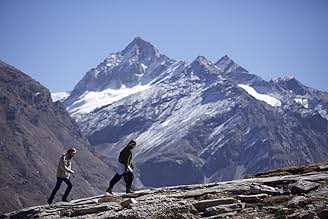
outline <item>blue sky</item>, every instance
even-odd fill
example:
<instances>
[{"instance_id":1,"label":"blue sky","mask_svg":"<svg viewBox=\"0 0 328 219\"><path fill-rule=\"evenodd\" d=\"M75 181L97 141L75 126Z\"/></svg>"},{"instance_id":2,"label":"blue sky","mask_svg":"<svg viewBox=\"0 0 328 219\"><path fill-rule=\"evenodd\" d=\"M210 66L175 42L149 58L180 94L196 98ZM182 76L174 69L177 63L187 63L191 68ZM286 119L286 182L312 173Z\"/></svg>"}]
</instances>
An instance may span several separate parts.
<instances>
[{"instance_id":1,"label":"blue sky","mask_svg":"<svg viewBox=\"0 0 328 219\"><path fill-rule=\"evenodd\" d=\"M139 36L155 45L161 52L173 59L191 61L199 55L203 55L214 62L226 54L251 72L259 75L267 80L280 76L294 76L306 85L323 90L328 91L328 59L328 1L320 0L197 0L121 0L117 1L107 0L27 0L0 0L0 59L22 70L40 82L54 92L58 91L71 90L89 69L96 66L110 53L122 50L134 37Z\"/></svg>"}]
</instances>

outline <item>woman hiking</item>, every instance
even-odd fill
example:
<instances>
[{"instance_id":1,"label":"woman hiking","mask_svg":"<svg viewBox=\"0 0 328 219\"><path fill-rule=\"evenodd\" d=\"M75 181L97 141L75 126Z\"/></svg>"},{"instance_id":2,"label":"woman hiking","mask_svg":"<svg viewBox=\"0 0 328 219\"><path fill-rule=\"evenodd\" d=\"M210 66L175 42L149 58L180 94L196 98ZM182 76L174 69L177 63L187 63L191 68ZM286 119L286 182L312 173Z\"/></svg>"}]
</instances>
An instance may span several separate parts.
<instances>
[{"instance_id":1,"label":"woman hiking","mask_svg":"<svg viewBox=\"0 0 328 219\"><path fill-rule=\"evenodd\" d=\"M114 186L122 177L123 175L126 185L126 193L133 193L132 189L131 191L132 182L134 178L133 172L132 157L132 149L136 146L136 142L135 140L131 140L128 144L120 153L117 165L116 172L115 176L111 179L110 184L106 192L112 194L112 190Z\"/></svg>"}]
</instances>

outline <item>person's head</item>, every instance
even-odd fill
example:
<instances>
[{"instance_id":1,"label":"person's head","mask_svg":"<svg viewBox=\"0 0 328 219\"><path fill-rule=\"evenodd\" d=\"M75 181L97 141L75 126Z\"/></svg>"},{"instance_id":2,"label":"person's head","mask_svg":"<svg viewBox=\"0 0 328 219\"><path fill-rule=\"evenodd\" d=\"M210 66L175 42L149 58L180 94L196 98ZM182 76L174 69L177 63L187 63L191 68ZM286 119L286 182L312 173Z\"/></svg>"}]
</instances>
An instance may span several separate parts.
<instances>
[{"instance_id":1,"label":"person's head","mask_svg":"<svg viewBox=\"0 0 328 219\"><path fill-rule=\"evenodd\" d=\"M127 146L132 149L136 146L136 141L135 140L131 140L128 144Z\"/></svg>"},{"instance_id":2,"label":"person's head","mask_svg":"<svg viewBox=\"0 0 328 219\"><path fill-rule=\"evenodd\" d=\"M71 148L67 150L67 153L70 159L76 154L77 150L75 148Z\"/></svg>"}]
</instances>

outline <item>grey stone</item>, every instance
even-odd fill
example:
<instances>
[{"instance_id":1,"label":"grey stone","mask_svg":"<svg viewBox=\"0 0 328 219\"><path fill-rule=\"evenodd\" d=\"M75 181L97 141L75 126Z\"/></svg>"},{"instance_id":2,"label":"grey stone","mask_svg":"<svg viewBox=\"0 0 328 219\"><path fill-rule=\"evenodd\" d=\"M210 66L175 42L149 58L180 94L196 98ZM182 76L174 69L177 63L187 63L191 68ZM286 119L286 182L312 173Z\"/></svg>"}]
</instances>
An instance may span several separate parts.
<instances>
[{"instance_id":1,"label":"grey stone","mask_svg":"<svg viewBox=\"0 0 328 219\"><path fill-rule=\"evenodd\" d=\"M250 193L252 194L265 193L267 194L278 195L283 193L283 191L274 187L269 186L265 185L258 184L256 183L252 183L250 186Z\"/></svg>"},{"instance_id":2,"label":"grey stone","mask_svg":"<svg viewBox=\"0 0 328 219\"><path fill-rule=\"evenodd\" d=\"M204 214L206 216L211 216L220 214L230 212L237 211L241 211L244 207L245 209L245 204L243 203L234 203L236 204L223 205L211 207L205 209Z\"/></svg>"},{"instance_id":3,"label":"grey stone","mask_svg":"<svg viewBox=\"0 0 328 219\"><path fill-rule=\"evenodd\" d=\"M276 206L271 206L263 207L262 211L263 209L265 212L274 213L278 211L284 207L285 206L279 205L274 205Z\"/></svg>"},{"instance_id":4,"label":"grey stone","mask_svg":"<svg viewBox=\"0 0 328 219\"><path fill-rule=\"evenodd\" d=\"M308 202L306 197L302 196L297 196L293 197L287 204L287 207L293 207L291 208L301 207L305 207L307 203Z\"/></svg>"},{"instance_id":5,"label":"grey stone","mask_svg":"<svg viewBox=\"0 0 328 219\"><path fill-rule=\"evenodd\" d=\"M80 216L88 214L92 214L106 211L110 210L110 207L105 205L101 206L100 206L85 208L80 208L82 209L74 208L68 209L63 211L62 215L65 216L73 217L76 216Z\"/></svg>"},{"instance_id":6,"label":"grey stone","mask_svg":"<svg viewBox=\"0 0 328 219\"><path fill-rule=\"evenodd\" d=\"M211 216L207 217L202 217L202 219L221 219L230 218L234 216L239 212L236 211L232 211L234 212L229 212L221 214Z\"/></svg>"},{"instance_id":7,"label":"grey stone","mask_svg":"<svg viewBox=\"0 0 328 219\"><path fill-rule=\"evenodd\" d=\"M242 201L245 202L247 202L251 203L255 202L264 201L262 200L270 195L267 194L257 194L253 195L238 195L237 198Z\"/></svg>"},{"instance_id":8,"label":"grey stone","mask_svg":"<svg viewBox=\"0 0 328 219\"><path fill-rule=\"evenodd\" d=\"M131 199L124 200L124 201L120 203L123 208L131 208L132 203L133 204L135 204L138 202L133 198L129 198Z\"/></svg>"},{"instance_id":9,"label":"grey stone","mask_svg":"<svg viewBox=\"0 0 328 219\"><path fill-rule=\"evenodd\" d=\"M318 215L320 219L327 219L328 217L328 209L324 209L326 210L322 210L322 211L318 213Z\"/></svg>"},{"instance_id":10,"label":"grey stone","mask_svg":"<svg viewBox=\"0 0 328 219\"><path fill-rule=\"evenodd\" d=\"M300 180L293 185L292 186L291 190L293 194L298 194L307 193L311 191L315 190L320 187L320 184L317 183L304 180Z\"/></svg>"},{"instance_id":11,"label":"grey stone","mask_svg":"<svg viewBox=\"0 0 328 219\"><path fill-rule=\"evenodd\" d=\"M328 164L321 164L323 165L319 165L319 170L322 171L327 171L328 169Z\"/></svg>"},{"instance_id":12,"label":"grey stone","mask_svg":"<svg viewBox=\"0 0 328 219\"><path fill-rule=\"evenodd\" d=\"M283 208L279 210L275 213L274 217L275 216L276 217L289 215L294 213L294 210L287 208Z\"/></svg>"},{"instance_id":13,"label":"grey stone","mask_svg":"<svg viewBox=\"0 0 328 219\"><path fill-rule=\"evenodd\" d=\"M313 212L309 212L305 211L303 212L297 212L288 216L288 219L313 219L315 218L315 214Z\"/></svg>"},{"instance_id":14,"label":"grey stone","mask_svg":"<svg viewBox=\"0 0 328 219\"><path fill-rule=\"evenodd\" d=\"M207 208L215 206L227 204L231 204L236 202L236 200L232 198L223 198L221 199L207 200L203 200L195 203L193 204L195 208L199 211L203 211Z\"/></svg>"}]
</instances>

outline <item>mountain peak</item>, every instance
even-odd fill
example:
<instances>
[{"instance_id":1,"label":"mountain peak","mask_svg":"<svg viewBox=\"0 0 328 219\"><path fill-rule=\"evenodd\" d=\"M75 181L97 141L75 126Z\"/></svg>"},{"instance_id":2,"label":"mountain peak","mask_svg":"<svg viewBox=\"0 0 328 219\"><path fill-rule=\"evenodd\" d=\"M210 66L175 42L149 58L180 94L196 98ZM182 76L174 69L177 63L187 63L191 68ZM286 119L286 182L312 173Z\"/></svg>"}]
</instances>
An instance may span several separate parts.
<instances>
[{"instance_id":1,"label":"mountain peak","mask_svg":"<svg viewBox=\"0 0 328 219\"><path fill-rule=\"evenodd\" d=\"M213 66L215 69L215 66L208 60L203 56L198 56L190 65L191 67L196 68L200 68L213 69Z\"/></svg>"},{"instance_id":2,"label":"mountain peak","mask_svg":"<svg viewBox=\"0 0 328 219\"><path fill-rule=\"evenodd\" d=\"M222 64L228 62L235 62L227 55L225 55L219 59L215 64L217 65L218 64Z\"/></svg>"},{"instance_id":3,"label":"mountain peak","mask_svg":"<svg viewBox=\"0 0 328 219\"><path fill-rule=\"evenodd\" d=\"M231 60L231 58L226 54L219 60Z\"/></svg>"},{"instance_id":4,"label":"mountain peak","mask_svg":"<svg viewBox=\"0 0 328 219\"><path fill-rule=\"evenodd\" d=\"M191 68L193 72L198 72L196 73L203 75L201 74L205 72L210 73L220 73L220 72L216 66L211 62L208 60L203 56L198 56L190 65Z\"/></svg>"},{"instance_id":5,"label":"mountain peak","mask_svg":"<svg viewBox=\"0 0 328 219\"><path fill-rule=\"evenodd\" d=\"M231 59L228 55L224 55L223 57L218 60L215 64L217 67L225 73L235 72L242 73L248 73L248 71L239 65Z\"/></svg>"},{"instance_id":6,"label":"mountain peak","mask_svg":"<svg viewBox=\"0 0 328 219\"><path fill-rule=\"evenodd\" d=\"M137 38L136 36L130 44L137 44L138 45L149 44L151 44L140 37L138 35Z\"/></svg>"},{"instance_id":7,"label":"mountain peak","mask_svg":"<svg viewBox=\"0 0 328 219\"><path fill-rule=\"evenodd\" d=\"M275 83L279 86L285 89L289 90L298 95L305 95L306 93L306 86L305 86L293 76L287 76L283 77L280 77L276 79L272 80Z\"/></svg>"},{"instance_id":8,"label":"mountain peak","mask_svg":"<svg viewBox=\"0 0 328 219\"><path fill-rule=\"evenodd\" d=\"M133 41L128 44L128 45L122 52L123 55L130 55L128 54L135 55L139 55L139 54L145 57L148 56L150 57L153 56L159 57L160 55L160 54L157 48L155 48L152 44L147 41L143 40L141 37L137 37L133 39Z\"/></svg>"},{"instance_id":9,"label":"mountain peak","mask_svg":"<svg viewBox=\"0 0 328 219\"><path fill-rule=\"evenodd\" d=\"M206 57L202 56L198 56L193 62L196 62L203 65L207 65L210 64L210 61L207 60Z\"/></svg>"}]
</instances>

